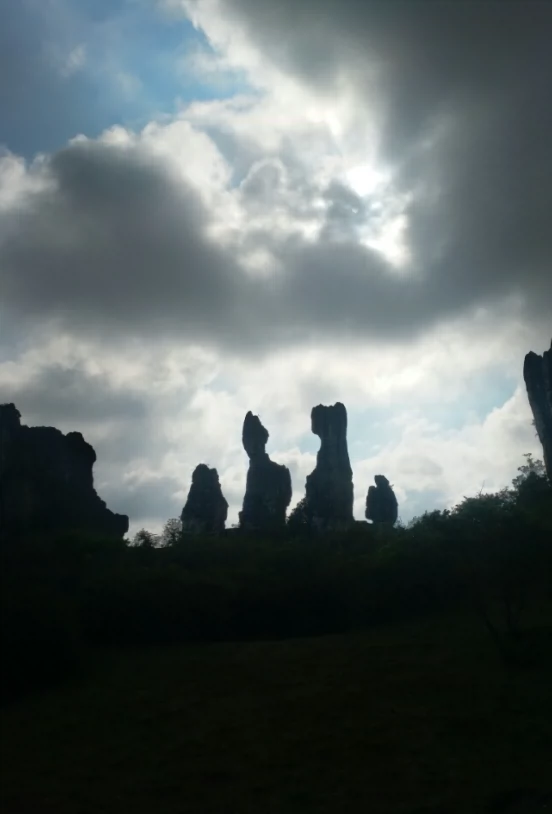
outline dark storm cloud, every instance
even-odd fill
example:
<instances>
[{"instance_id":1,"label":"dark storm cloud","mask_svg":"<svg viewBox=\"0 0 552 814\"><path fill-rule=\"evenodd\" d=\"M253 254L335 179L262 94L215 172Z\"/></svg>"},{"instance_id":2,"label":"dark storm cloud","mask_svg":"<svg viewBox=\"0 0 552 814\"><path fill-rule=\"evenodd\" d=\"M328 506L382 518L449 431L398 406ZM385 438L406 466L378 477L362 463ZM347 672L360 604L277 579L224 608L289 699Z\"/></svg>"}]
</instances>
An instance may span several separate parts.
<instances>
[{"instance_id":1,"label":"dark storm cloud","mask_svg":"<svg viewBox=\"0 0 552 814\"><path fill-rule=\"evenodd\" d=\"M163 330L178 336L242 348L253 342L255 347L302 338L322 328L332 334L350 326L354 331L380 330L388 323L396 328L403 323L408 285L401 289L389 274L381 256L351 243L334 247L323 242L310 249L301 239L281 244L269 234L258 234L258 246L268 246L284 260L285 272L270 282L244 273L230 255L206 237L208 218L196 193L170 177L165 168L139 149L115 148L90 142L77 144L52 157L51 168L56 186L37 196L24 214L19 209L4 221L4 238L0 245L0 278L5 301L28 319L57 318L71 331L101 335L104 331L131 332L141 337ZM400 322L380 311L394 299ZM420 314L413 313L408 330L419 321ZM373 314L375 321L367 325L366 314Z\"/></svg>"},{"instance_id":2,"label":"dark storm cloud","mask_svg":"<svg viewBox=\"0 0 552 814\"><path fill-rule=\"evenodd\" d=\"M313 0L260 3L255 0L224 0L223 7L237 25L243 26L267 57L318 88L331 91L347 75L355 86L361 103L379 119L380 155L397 169L397 183L415 194L410 211L409 239L419 266L433 281L446 274L443 293L463 303L508 292L528 294L535 312L548 310L552 288L552 231L549 226L552 203L552 3L488 0L469 2L427 0Z\"/></svg>"},{"instance_id":3,"label":"dark storm cloud","mask_svg":"<svg viewBox=\"0 0 552 814\"><path fill-rule=\"evenodd\" d=\"M35 320L45 317L57 318L76 331L81 328L101 335L103 329L147 334L165 325L168 330L201 336L216 328L226 309L238 319L240 308L234 270L229 259L203 235L207 220L199 199L190 189L171 178L167 169L140 150L115 148L90 142L77 144L53 156L50 164L55 187L35 196L26 210L13 212L0 227L0 276L4 299L25 316ZM223 341L226 328L223 320L216 338Z\"/></svg>"},{"instance_id":4,"label":"dark storm cloud","mask_svg":"<svg viewBox=\"0 0 552 814\"><path fill-rule=\"evenodd\" d=\"M365 98L380 108L385 120L384 148L392 152L399 146L408 146L414 137L425 134L433 116L455 106L461 106L465 111L485 98L493 106L515 103L528 94L544 102L550 74L550 40L552 13L548 0L479 0L473 3L454 0L347 0L281 0L277 3L260 3L255 0L222 0L222 6L231 19L244 28L268 58L317 86L327 90L348 71Z\"/></svg>"},{"instance_id":5,"label":"dark storm cloud","mask_svg":"<svg viewBox=\"0 0 552 814\"><path fill-rule=\"evenodd\" d=\"M51 158L52 185L0 220L0 279L4 304L25 323L55 320L71 331L97 337L113 334L153 337L164 334L241 350L254 350L307 338L364 335L406 338L439 319L510 292L519 268L515 264L503 265L494 279L469 265L474 248L470 243L458 257L435 258L422 276L404 279L394 274L380 254L357 244L344 221L350 216L355 224L355 195L337 187L327 191L331 201L326 228L314 244L299 237L282 240L267 231L249 235L250 247L268 247L281 261L283 271L270 280L246 274L229 251L207 236L210 220L196 192L171 176L166 166L139 147L117 147L85 141L73 145ZM540 269L538 254L533 269L525 265L519 285ZM498 264L492 242L484 245L486 262ZM341 222L341 240L330 238Z\"/></svg>"},{"instance_id":6,"label":"dark storm cloud","mask_svg":"<svg viewBox=\"0 0 552 814\"><path fill-rule=\"evenodd\" d=\"M114 390L109 381L103 375L90 375L77 368L67 368L51 365L15 385L11 384L8 389L3 383L0 375L0 386L3 392L0 401L14 401L22 414L24 423L34 424L39 415L42 424L56 424L73 420L78 416L78 420L83 423L98 422L103 420L130 421L144 418L146 414L146 407L143 400L136 395L125 390Z\"/></svg>"}]
</instances>

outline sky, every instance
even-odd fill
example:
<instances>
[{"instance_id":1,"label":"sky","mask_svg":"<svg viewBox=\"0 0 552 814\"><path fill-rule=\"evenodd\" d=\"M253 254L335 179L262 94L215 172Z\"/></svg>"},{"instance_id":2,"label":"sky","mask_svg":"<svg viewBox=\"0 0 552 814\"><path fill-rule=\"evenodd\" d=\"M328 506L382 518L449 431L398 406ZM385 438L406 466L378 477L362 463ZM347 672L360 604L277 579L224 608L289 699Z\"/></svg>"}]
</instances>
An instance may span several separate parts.
<instances>
[{"instance_id":1,"label":"sky","mask_svg":"<svg viewBox=\"0 0 552 814\"><path fill-rule=\"evenodd\" d=\"M267 452L291 469L294 505L304 494L305 478L314 467L319 441L310 431L310 411L317 403L347 405L356 519L363 519L366 494L375 474L384 473L394 485L404 523L427 510L452 506L465 496L508 486L528 452L542 458L523 384L523 355L548 349L552 332L552 48L552 4L548 2L423 0L24 0L5 0L0 5L0 402L15 402L25 423L81 431L96 450L95 486L110 508L130 515L132 533L143 526L155 531L182 510L196 464L216 466L234 524L243 499L248 460L240 441L246 411L257 413L270 433Z\"/></svg>"}]
</instances>

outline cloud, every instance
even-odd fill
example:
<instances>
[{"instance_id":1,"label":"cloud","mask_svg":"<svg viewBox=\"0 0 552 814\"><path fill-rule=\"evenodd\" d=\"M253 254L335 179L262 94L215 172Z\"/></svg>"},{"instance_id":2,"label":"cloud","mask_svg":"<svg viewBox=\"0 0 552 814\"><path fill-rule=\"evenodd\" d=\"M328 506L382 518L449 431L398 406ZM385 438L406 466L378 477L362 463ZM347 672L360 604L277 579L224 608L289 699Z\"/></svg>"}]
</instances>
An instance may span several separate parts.
<instances>
[{"instance_id":1,"label":"cloud","mask_svg":"<svg viewBox=\"0 0 552 814\"><path fill-rule=\"evenodd\" d=\"M217 47L254 71L263 57L265 65L264 78L276 69L307 83L311 89L327 95L348 86L370 103L385 128L382 137L384 151L399 152L421 134L425 136L434 116L453 107L474 113L477 101L486 97L495 109L518 103L534 80L536 95L545 91L548 35L552 14L547 3L524 4L485 0L475 5L446 0L438 5L417 0L400 0L389 5L378 0L352 0L306 0L298 10L292 0L284 0L271 6L250 0L183 0L181 4Z\"/></svg>"},{"instance_id":2,"label":"cloud","mask_svg":"<svg viewBox=\"0 0 552 814\"><path fill-rule=\"evenodd\" d=\"M529 268L520 264L514 276L503 264L502 277L490 278L496 269L467 270L456 260L449 259L450 265L399 275L382 253L358 240L359 223L370 217L363 202L350 189L334 181L325 186L294 180L283 163L256 164L238 188L229 188L225 161L209 139L184 121L163 127L156 124L137 136L118 128L97 141L81 138L53 156L34 162L23 175L17 158L7 156L2 198L13 203L0 214L0 272L4 308L13 309L23 320L56 321L62 328L89 335L99 329L123 336L165 335L201 342L215 347L255 352L304 341L326 342L368 338L406 340L473 309L517 296L521 310L543 318L543 299L551 283L544 276L539 287ZM195 162L186 162L184 145L194 150ZM181 139L176 150L173 146L173 135Z\"/></svg>"},{"instance_id":3,"label":"cloud","mask_svg":"<svg viewBox=\"0 0 552 814\"><path fill-rule=\"evenodd\" d=\"M123 481L111 485L107 484L102 487L96 484L100 494L104 495L106 488L109 498L109 505L121 507L121 511L128 515L131 520L129 535L131 539L139 529L144 527L150 530L160 531L167 519L180 516L185 499L182 494L182 483L170 476L150 475L137 472L128 474Z\"/></svg>"},{"instance_id":4,"label":"cloud","mask_svg":"<svg viewBox=\"0 0 552 814\"><path fill-rule=\"evenodd\" d=\"M480 3L366 2L328 0L302 3L299 11L291 0L269 5L246 0L199 0L182 4L226 59L242 65L267 91L271 98L308 107L305 99L331 122L332 110L339 123L333 129L340 147L354 153L363 142L365 161L390 170L396 191L405 197L406 237L412 269L427 280L427 289L443 286L438 302L446 296L466 308L475 300L488 302L510 292L525 297L530 313L545 318L552 291L552 242L547 217L552 205L552 109L548 102L552 55L549 47L552 7L546 3L499 3L489 0Z\"/></svg>"},{"instance_id":5,"label":"cloud","mask_svg":"<svg viewBox=\"0 0 552 814\"><path fill-rule=\"evenodd\" d=\"M96 327L122 334L152 333L197 340L218 347L260 351L291 343L378 338L405 342L442 323L481 308L495 309L512 300L522 317L546 325L552 293L552 237L547 220L552 207L552 110L547 101L548 41L544 33L552 12L539 3L532 14L520 12L520 4L446 4L355 2L304 4L295 17L285 1L272 8L242 0L200 0L184 6L208 37L213 70L241 70L257 93L186 105L178 116L151 123L139 133L115 127L98 139L81 139L40 162L28 166L18 184L36 188L6 211L0 223L0 258L7 308L84 331ZM13 202L13 178L4 183Z\"/></svg>"},{"instance_id":6,"label":"cloud","mask_svg":"<svg viewBox=\"0 0 552 814\"><path fill-rule=\"evenodd\" d=\"M60 68L61 75L65 78L69 78L83 68L86 62L86 45L82 43L74 47L69 53Z\"/></svg>"},{"instance_id":7,"label":"cloud","mask_svg":"<svg viewBox=\"0 0 552 814\"><path fill-rule=\"evenodd\" d=\"M106 377L100 373L87 373L81 369L64 367L55 363L36 371L35 375L18 381L16 375L9 376L0 366L0 380L5 387L9 388L10 396L25 413L27 420L39 420L57 426L61 422L72 420L77 414L82 424L104 420L132 421L144 416L144 405L125 389L112 387Z\"/></svg>"},{"instance_id":8,"label":"cloud","mask_svg":"<svg viewBox=\"0 0 552 814\"><path fill-rule=\"evenodd\" d=\"M401 517L406 521L428 509L429 494L432 506L442 508L454 506L465 497L480 492L492 492L509 485L523 461L522 455L528 452L542 458L542 452L533 427L525 393L520 385L506 402L493 410L481 420L469 419L461 428L448 430L438 424L432 423L420 412L415 411L393 418L397 431L396 439L385 445L377 454L358 462L356 470L364 480L370 480L371 474L382 469L395 486L399 500ZM360 497L354 505L358 515L362 509Z\"/></svg>"},{"instance_id":9,"label":"cloud","mask_svg":"<svg viewBox=\"0 0 552 814\"><path fill-rule=\"evenodd\" d=\"M186 183L176 184L160 161L157 166L152 157L139 149L80 142L53 157L46 168L40 167L37 172L46 174L43 190L4 219L1 229L2 282L6 303L34 321L56 319L78 331L79 324L93 332L103 328L138 334L167 324L176 333L206 338L227 305L231 314L240 310L236 287L226 270L226 257L205 236L207 217L198 195ZM220 333L225 334L224 322Z\"/></svg>"}]
</instances>

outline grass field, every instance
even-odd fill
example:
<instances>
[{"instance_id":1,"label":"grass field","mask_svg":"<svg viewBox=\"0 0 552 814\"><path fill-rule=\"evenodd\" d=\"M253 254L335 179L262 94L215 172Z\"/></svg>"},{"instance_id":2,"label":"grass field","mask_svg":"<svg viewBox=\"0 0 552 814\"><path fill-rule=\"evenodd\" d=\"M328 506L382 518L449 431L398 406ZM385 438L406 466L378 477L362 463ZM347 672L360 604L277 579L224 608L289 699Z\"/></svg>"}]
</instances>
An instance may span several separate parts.
<instances>
[{"instance_id":1,"label":"grass field","mask_svg":"<svg viewBox=\"0 0 552 814\"><path fill-rule=\"evenodd\" d=\"M86 678L15 703L1 711L2 814L156 814L242 814L310 814L314 812L432 813L552 811L552 747L552 671L549 667L510 669L503 666L476 620L438 620L355 635L272 642L178 647L102 654Z\"/></svg>"}]
</instances>

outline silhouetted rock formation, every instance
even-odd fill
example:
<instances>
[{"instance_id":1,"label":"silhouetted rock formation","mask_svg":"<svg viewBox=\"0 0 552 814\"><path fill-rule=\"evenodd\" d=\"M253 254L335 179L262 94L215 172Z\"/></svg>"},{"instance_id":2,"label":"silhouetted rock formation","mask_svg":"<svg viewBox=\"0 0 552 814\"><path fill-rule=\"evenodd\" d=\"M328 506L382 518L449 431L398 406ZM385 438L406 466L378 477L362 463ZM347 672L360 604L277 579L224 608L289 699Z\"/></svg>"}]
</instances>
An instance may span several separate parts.
<instances>
[{"instance_id":1,"label":"silhouetted rock formation","mask_svg":"<svg viewBox=\"0 0 552 814\"><path fill-rule=\"evenodd\" d=\"M332 406L319 405L313 408L311 415L312 432L320 437L321 445L317 455L317 463L313 472L306 479L306 514L310 525L315 529L321 531L346 528L353 523L353 491L352 472L348 452L346 435L347 431L347 413L344 405L339 402Z\"/></svg>"},{"instance_id":2,"label":"silhouetted rock formation","mask_svg":"<svg viewBox=\"0 0 552 814\"><path fill-rule=\"evenodd\" d=\"M265 449L269 434L258 417L249 412L245 416L242 434L243 446L250 460L247 476L246 489L242 510L239 515L241 528L251 530L270 530L284 527L286 519L286 512L292 497L291 477L288 468L271 460Z\"/></svg>"},{"instance_id":3,"label":"silhouetted rock formation","mask_svg":"<svg viewBox=\"0 0 552 814\"><path fill-rule=\"evenodd\" d=\"M394 525L397 520L398 514L398 505L396 497L386 477L382 475L376 475L374 479L377 486L370 486L367 495L365 517L375 523L384 523Z\"/></svg>"},{"instance_id":4,"label":"silhouetted rock formation","mask_svg":"<svg viewBox=\"0 0 552 814\"><path fill-rule=\"evenodd\" d=\"M128 516L112 513L94 490L92 469L96 459L96 453L79 432L71 432L66 435L52 427L30 427L20 424L20 414L14 404L0 405L0 536L79 530L121 539L128 530L129 523Z\"/></svg>"},{"instance_id":5,"label":"silhouetted rock formation","mask_svg":"<svg viewBox=\"0 0 552 814\"><path fill-rule=\"evenodd\" d=\"M529 352L525 357L523 370L529 401L534 418L537 432L543 448L545 465L548 477L552 482L552 340L550 349L541 356L533 352Z\"/></svg>"},{"instance_id":6,"label":"silhouetted rock formation","mask_svg":"<svg viewBox=\"0 0 552 814\"><path fill-rule=\"evenodd\" d=\"M191 485L186 502L181 515L182 525L182 533L187 534L217 534L224 531L228 512L228 503L222 493L217 470L200 463L193 472Z\"/></svg>"}]
</instances>

